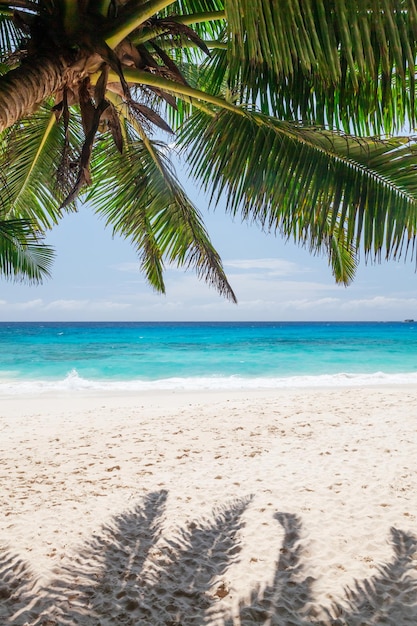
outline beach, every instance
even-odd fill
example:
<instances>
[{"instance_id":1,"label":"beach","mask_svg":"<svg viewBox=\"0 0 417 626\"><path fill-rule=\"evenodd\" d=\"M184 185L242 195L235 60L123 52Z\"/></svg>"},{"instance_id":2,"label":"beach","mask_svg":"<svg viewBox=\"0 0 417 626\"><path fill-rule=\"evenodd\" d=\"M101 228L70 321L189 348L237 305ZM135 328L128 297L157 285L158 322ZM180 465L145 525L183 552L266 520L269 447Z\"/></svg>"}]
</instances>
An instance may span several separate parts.
<instances>
[{"instance_id":1,"label":"beach","mask_svg":"<svg viewBox=\"0 0 417 626\"><path fill-rule=\"evenodd\" d=\"M74 392L3 395L0 404L1 548L0 623L17 625L208 624L228 626L242 624L417 624L417 421L417 389L413 386L412 385L185 392L166 391L123 393Z\"/></svg>"}]
</instances>

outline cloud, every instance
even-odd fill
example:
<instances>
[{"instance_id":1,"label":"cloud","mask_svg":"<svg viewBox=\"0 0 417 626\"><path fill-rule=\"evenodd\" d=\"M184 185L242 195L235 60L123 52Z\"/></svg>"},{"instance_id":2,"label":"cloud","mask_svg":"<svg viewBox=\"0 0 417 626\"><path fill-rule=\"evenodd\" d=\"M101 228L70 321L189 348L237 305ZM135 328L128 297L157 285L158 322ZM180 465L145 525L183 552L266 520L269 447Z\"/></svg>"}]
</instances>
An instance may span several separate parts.
<instances>
[{"instance_id":1,"label":"cloud","mask_svg":"<svg viewBox=\"0 0 417 626\"><path fill-rule=\"evenodd\" d=\"M239 259L225 260L224 263L225 269L230 268L243 270L260 271L265 272L269 275L280 276L287 276L306 271L297 264L293 262L277 258L259 258L255 259Z\"/></svg>"},{"instance_id":2,"label":"cloud","mask_svg":"<svg viewBox=\"0 0 417 626\"><path fill-rule=\"evenodd\" d=\"M51 290L46 286L38 289L43 297L35 299L28 297L19 302L5 292L0 303L1 320L99 320L160 320L266 320L381 320L417 318L417 297L411 297L398 280L394 283L397 291L384 289L379 282L371 279L375 272L364 272L364 277L347 289L334 283L329 272L303 268L303 264L270 256L256 259L234 258L225 262L228 279L238 298L237 306L220 296L202 280L198 280L193 271L175 270L166 272L166 295L157 294L146 283L139 271L139 262L122 262L113 268L126 273L124 278L117 274L99 284L95 278L88 277L89 282L81 283L82 294L78 283L75 289L64 281L59 284L59 289ZM139 278L134 284L132 274Z\"/></svg>"},{"instance_id":3,"label":"cloud","mask_svg":"<svg viewBox=\"0 0 417 626\"><path fill-rule=\"evenodd\" d=\"M274 275L268 275L253 273L246 274L229 274L228 278L237 295L239 302L242 303L246 301L259 300L274 300L278 303L323 297L338 297L343 288L333 283L325 283L317 281L295 280L285 280Z\"/></svg>"},{"instance_id":4,"label":"cloud","mask_svg":"<svg viewBox=\"0 0 417 626\"><path fill-rule=\"evenodd\" d=\"M404 311L407 317L409 311L417 311L417 298L405 298L381 296L376 296L371 298L357 299L348 300L343 305L346 310L367 309L387 309Z\"/></svg>"},{"instance_id":5,"label":"cloud","mask_svg":"<svg viewBox=\"0 0 417 626\"><path fill-rule=\"evenodd\" d=\"M0 309L2 313L2 319L28 320L26 319L41 320L80 319L86 316L90 319L106 319L106 313L109 318L113 317L116 319L112 314L130 309L132 306L130 302L122 302L106 300L89 300L65 299L53 300L49 302L42 299L36 299L34 300L19 302L12 302L0 301Z\"/></svg>"},{"instance_id":6,"label":"cloud","mask_svg":"<svg viewBox=\"0 0 417 626\"><path fill-rule=\"evenodd\" d=\"M17 303L14 305L16 309L21 311L24 310L35 310L43 307L44 301L41 299L35 299L29 301L21 302Z\"/></svg>"},{"instance_id":7,"label":"cloud","mask_svg":"<svg viewBox=\"0 0 417 626\"><path fill-rule=\"evenodd\" d=\"M101 312L117 310L125 310L131 306L129 303L116 302L110 301L104 301L96 300L98 301L82 300L68 300L62 299L60 300L56 300L51 302L44 307L44 310L71 311L97 311Z\"/></svg>"},{"instance_id":8,"label":"cloud","mask_svg":"<svg viewBox=\"0 0 417 626\"><path fill-rule=\"evenodd\" d=\"M285 303L285 308L294 310L299 311L310 311L313 309L319 309L324 310L329 307L335 308L339 308L343 301L339 298L326 297L324 298L308 299L304 299L289 301Z\"/></svg>"}]
</instances>

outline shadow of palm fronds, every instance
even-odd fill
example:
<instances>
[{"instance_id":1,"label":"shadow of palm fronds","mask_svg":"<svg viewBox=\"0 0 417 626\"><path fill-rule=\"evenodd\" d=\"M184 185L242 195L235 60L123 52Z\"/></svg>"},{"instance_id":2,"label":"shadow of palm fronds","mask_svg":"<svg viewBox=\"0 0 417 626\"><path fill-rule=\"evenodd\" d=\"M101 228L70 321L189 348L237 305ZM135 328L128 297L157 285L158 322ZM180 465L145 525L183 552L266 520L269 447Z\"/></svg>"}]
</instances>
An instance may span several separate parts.
<instances>
[{"instance_id":1,"label":"shadow of palm fronds","mask_svg":"<svg viewBox=\"0 0 417 626\"><path fill-rule=\"evenodd\" d=\"M149 493L143 504L126 513L120 515L109 524L103 527L100 534L92 537L72 563L56 572L60 576L53 583L49 592L55 615L59 615L59 624L105 624L97 619L117 611L119 621L113 623L125 623L124 619L138 607L138 590L146 586L145 562L159 540L161 524L165 510L167 491L163 491Z\"/></svg>"},{"instance_id":2,"label":"shadow of palm fronds","mask_svg":"<svg viewBox=\"0 0 417 626\"><path fill-rule=\"evenodd\" d=\"M354 589L345 589L345 596L340 603L334 603L330 609L314 603L313 589L314 578L304 575L304 568L301 562L303 548L300 540L301 522L297 516L286 513L277 513L275 517L286 531L272 583L263 589L253 590L247 602L239 602L239 617L223 619L223 626L252 626L261 624L265 626L377 626L417 626L417 575L415 557L417 546L417 538L392 527L391 538L395 555L393 561L380 567L378 575L362 581L356 581Z\"/></svg>"},{"instance_id":3,"label":"shadow of palm fronds","mask_svg":"<svg viewBox=\"0 0 417 626\"><path fill-rule=\"evenodd\" d=\"M0 624L15 624L20 623L24 624L27 620L27 611L28 607L33 607L37 600L37 596L34 592L35 584L35 578L32 571L27 564L6 550L0 557Z\"/></svg>"},{"instance_id":4,"label":"shadow of palm fronds","mask_svg":"<svg viewBox=\"0 0 417 626\"><path fill-rule=\"evenodd\" d=\"M414 557L417 547L417 538L396 529L390 530L394 553L392 561L380 567L377 575L355 583L354 588L345 590L345 597L328 609L314 601L313 589L314 579L304 572L300 517L289 513L276 513L275 518L284 529L284 537L271 584L253 590L247 601L241 601L237 610L232 613L225 602L218 602L225 594L221 578L239 556L241 541L239 535L244 526L243 515L251 499L237 500L215 510L209 519L193 521L183 528L178 528L172 537L166 537L162 531L168 492L160 491L148 495L143 504L117 517L88 542L77 557L56 571L56 579L47 587L41 587L23 562L7 553L0 559L0 626L173 626L254 626L260 624L267 626L416 626L417 622L417 584Z\"/></svg>"},{"instance_id":5,"label":"shadow of palm fronds","mask_svg":"<svg viewBox=\"0 0 417 626\"><path fill-rule=\"evenodd\" d=\"M317 623L314 619L316 613L312 607L312 585L314 578L304 575L301 559L303 550L300 537L301 531L301 521L296 515L287 513L276 513L274 516L284 529L284 537L279 557L272 582L263 589L259 587L253 590L247 602L240 602L238 620L230 618L224 621L224 626L231 626L235 625L247 626L258 624L286 626L294 625L305 626L309 624Z\"/></svg>"},{"instance_id":6,"label":"shadow of palm fronds","mask_svg":"<svg viewBox=\"0 0 417 626\"><path fill-rule=\"evenodd\" d=\"M417 587L415 554L417 550L417 539L412 535L401 531L395 528L391 528L391 540L394 552L394 557L392 561L379 567L379 573L371 578L362 582L356 581L354 588L345 590L346 599L341 603L335 603L327 613L329 623L333 626L362 626L366 624L413 626L417 625Z\"/></svg>"},{"instance_id":7,"label":"shadow of palm fronds","mask_svg":"<svg viewBox=\"0 0 417 626\"><path fill-rule=\"evenodd\" d=\"M210 609L218 600L216 593L219 586L219 577L223 576L229 566L237 560L241 547L238 535L244 524L242 517L252 498L245 498L231 503L227 506L214 510L211 520L195 521L189 523L187 528L178 530L173 540L166 542L167 555L165 565L161 568L157 563L153 570L154 585L150 591L148 601L152 607L157 607L161 620L161 624L183 624L199 626L210 621ZM171 589L170 598L162 598L165 589Z\"/></svg>"},{"instance_id":8,"label":"shadow of palm fronds","mask_svg":"<svg viewBox=\"0 0 417 626\"><path fill-rule=\"evenodd\" d=\"M93 538L82 552L76 562L63 571L50 592L53 596L54 616L60 624L100 625L115 624L153 624L157 613L160 624L203 624L206 611L215 600L209 593L217 577L225 571L238 553L237 533L243 526L242 515L250 499L240 500L214 512L210 520L191 522L186 529L178 529L172 540L166 540L161 536L160 527L165 507L166 491L149 495L144 506L116 518L113 524L104 528L100 536Z\"/></svg>"}]
</instances>

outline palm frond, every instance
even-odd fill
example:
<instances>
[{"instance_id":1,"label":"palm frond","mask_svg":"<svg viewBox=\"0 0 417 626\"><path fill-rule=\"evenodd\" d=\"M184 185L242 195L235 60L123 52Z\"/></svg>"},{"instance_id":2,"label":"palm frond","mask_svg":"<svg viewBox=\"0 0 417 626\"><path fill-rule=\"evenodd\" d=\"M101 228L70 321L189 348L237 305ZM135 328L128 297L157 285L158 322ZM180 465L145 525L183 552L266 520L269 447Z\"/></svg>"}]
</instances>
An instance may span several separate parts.
<instances>
[{"instance_id":1,"label":"palm frond","mask_svg":"<svg viewBox=\"0 0 417 626\"><path fill-rule=\"evenodd\" d=\"M337 229L333 231L328 244L328 256L333 275L337 283L341 283L347 286L352 282L355 276L359 261L356 248L352 244L348 245L345 242L345 231L342 229Z\"/></svg>"},{"instance_id":2,"label":"palm frond","mask_svg":"<svg viewBox=\"0 0 417 626\"><path fill-rule=\"evenodd\" d=\"M415 0L387 0L383 3L372 0L362 0L325 2L321 0L285 0L279 3L268 0L225 0L231 43L228 66L231 88L242 94L242 98L255 103L261 95L270 94L270 111L282 116L283 110L292 115L292 119L312 119L341 125L352 132L352 113L358 128L364 129L370 122L375 129L383 126L387 131L399 128L407 117L414 124L416 87L415 74L415 62L417 50L417 6Z\"/></svg>"},{"instance_id":3,"label":"palm frond","mask_svg":"<svg viewBox=\"0 0 417 626\"><path fill-rule=\"evenodd\" d=\"M67 201L73 209L76 196L90 180L90 160L92 156L95 206L116 231L132 239L141 256L142 268L153 286L163 292L163 262L196 268L197 274L233 300L234 296L199 214L179 184L162 145L150 140L147 132L155 125L164 131L181 128L180 145L190 149L190 169L217 200L225 195L229 211L309 246L315 252L325 249L336 278L346 284L352 279L360 250L373 255L399 256L414 248L417 225L416 141L397 137L385 140L367 138L368 134L388 135L416 119L417 0L175 0L77 1L0 0L0 82L3 86L4 126L20 120L0 134L0 170L4 181L0 201L7 219L23 218L42 231L57 222ZM46 70L37 74L42 90L19 89L28 67ZM207 42L216 39L221 47L210 53ZM63 99L51 110L53 96ZM47 91L49 97L36 109Z\"/></svg>"},{"instance_id":4,"label":"palm frond","mask_svg":"<svg viewBox=\"0 0 417 626\"><path fill-rule=\"evenodd\" d=\"M144 168L139 155L135 155L134 146L131 141L125 143L123 155L117 156L108 140L104 138L99 142L100 150L93 164L94 175L97 180L88 196L88 200L96 210L105 220L107 225L113 227L113 232L131 240L138 252L141 268L151 286L157 291L165 294L165 286L163 278L164 265L162 252L159 248L147 209L147 205L144 201L147 196L147 174ZM117 168L118 174L109 178L107 168L109 164ZM123 167L123 175L120 168Z\"/></svg>"},{"instance_id":5,"label":"palm frond","mask_svg":"<svg viewBox=\"0 0 417 626\"><path fill-rule=\"evenodd\" d=\"M323 129L282 122L257 114L234 115L226 110L209 119L200 111L184 128L179 143L190 152L189 164L193 175L201 180L206 189L212 188L212 199L217 201L225 194L228 210L234 214L241 213L243 219L258 222L265 230L280 231L302 243L309 243L316 249L326 245L330 237L343 231L343 248L359 249L362 245L366 253L380 254L384 246L387 256L398 256L414 242L417 226L417 145L407 139L395 138L385 141L370 139L359 139L327 131Z\"/></svg>"},{"instance_id":6,"label":"palm frond","mask_svg":"<svg viewBox=\"0 0 417 626\"><path fill-rule=\"evenodd\" d=\"M24 38L24 33L17 27L12 15L8 15L2 14L0 6L0 61L8 60L18 49Z\"/></svg>"},{"instance_id":7,"label":"palm frond","mask_svg":"<svg viewBox=\"0 0 417 626\"><path fill-rule=\"evenodd\" d=\"M177 2L173 11L171 5L161 14L165 19L169 18L180 24L190 25L197 36L201 41L210 40L217 40L221 35L225 27L224 0L198 1Z\"/></svg>"},{"instance_id":8,"label":"palm frond","mask_svg":"<svg viewBox=\"0 0 417 626\"><path fill-rule=\"evenodd\" d=\"M293 72L295 62L299 63L303 72L318 72L323 81L332 84L338 83L343 72L342 64L346 62L346 71L351 72L354 84L358 77L372 72L375 80L381 67L386 73L394 69L403 75L413 67L410 51L412 40L417 37L417 25L415 21L417 6L414 0L386 0L382 3L375 0L337 0L331 3L320 0L285 0L279 3L268 0L225 0L226 12L232 39L232 49L235 56L240 59L249 58L259 65L265 63L279 75L288 76Z\"/></svg>"},{"instance_id":9,"label":"palm frond","mask_svg":"<svg viewBox=\"0 0 417 626\"><path fill-rule=\"evenodd\" d=\"M200 69L199 82L204 89L211 93L219 95L224 95L226 90L228 87L228 54L227 49L216 49L212 51L210 58L205 60Z\"/></svg>"},{"instance_id":10,"label":"palm frond","mask_svg":"<svg viewBox=\"0 0 417 626\"><path fill-rule=\"evenodd\" d=\"M42 236L28 220L0 219L0 275L6 278L34 283L38 283L50 276L50 270L54 256L54 252L52 248L42 243Z\"/></svg>"},{"instance_id":11,"label":"palm frond","mask_svg":"<svg viewBox=\"0 0 417 626\"><path fill-rule=\"evenodd\" d=\"M71 172L76 172L76 165L82 140L81 125L74 114L71 118L71 122L67 135L63 123L57 124L55 114L46 106L40 109L30 118L20 122L3 133L0 145L0 167L5 183L1 192L1 202L13 216L25 217L37 222L41 228L48 228L59 221L62 215L59 208L67 189L71 184ZM65 182L60 186L60 179ZM65 173L62 177L62 167Z\"/></svg>"},{"instance_id":12,"label":"palm frond","mask_svg":"<svg viewBox=\"0 0 417 626\"><path fill-rule=\"evenodd\" d=\"M89 198L96 210L116 232L132 241L140 256L141 266L149 282L156 290L165 292L162 274L164 261L186 268L193 268L199 277L215 287L219 293L235 301L235 296L226 278L219 256L211 243L198 210L194 207L179 184L168 159L165 146L139 136L131 129L126 148L122 156L111 149L110 143L105 139L97 149L93 170L96 182Z\"/></svg>"}]
</instances>

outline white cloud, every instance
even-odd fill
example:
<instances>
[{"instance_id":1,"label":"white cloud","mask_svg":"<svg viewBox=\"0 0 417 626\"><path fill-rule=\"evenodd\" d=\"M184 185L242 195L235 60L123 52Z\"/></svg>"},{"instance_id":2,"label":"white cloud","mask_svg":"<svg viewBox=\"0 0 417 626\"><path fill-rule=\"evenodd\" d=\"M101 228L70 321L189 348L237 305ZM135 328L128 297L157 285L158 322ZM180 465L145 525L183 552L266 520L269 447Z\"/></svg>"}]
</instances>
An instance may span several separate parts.
<instances>
[{"instance_id":1,"label":"white cloud","mask_svg":"<svg viewBox=\"0 0 417 626\"><path fill-rule=\"evenodd\" d=\"M337 294L336 298L342 290L342 288L332 283L324 283L316 281L294 280L283 280L276 276L252 273L247 274L229 274L228 278L237 295L239 302L255 299L269 300L273 299L281 302L289 300L300 300L306 298L319 297L323 297L329 294Z\"/></svg>"},{"instance_id":2,"label":"white cloud","mask_svg":"<svg viewBox=\"0 0 417 626\"><path fill-rule=\"evenodd\" d=\"M360 279L347 289L335 283L327 267L316 270L303 267L303 260L299 263L276 258L271 255L255 259L233 258L225 262L228 279L238 299L237 306L218 295L217 291L195 277L194 272L181 269L166 272L166 296L156 294L139 273L139 262L120 262L112 268L126 273L125 277L109 272L101 282L88 272L81 273L76 285L62 279L53 289L46 285L38 288L42 298L22 297L23 289L4 290L0 302L1 319L6 320L154 320L243 320L379 320L417 318L417 297L410 297L414 276L403 284L396 278L390 289L385 283L377 280L378 268L361 272Z\"/></svg>"},{"instance_id":3,"label":"white cloud","mask_svg":"<svg viewBox=\"0 0 417 626\"><path fill-rule=\"evenodd\" d=\"M36 299L28 301L16 303L14 306L15 306L16 310L22 311L23 310L34 310L39 309L43 307L44 303L42 299Z\"/></svg>"},{"instance_id":4,"label":"white cloud","mask_svg":"<svg viewBox=\"0 0 417 626\"><path fill-rule=\"evenodd\" d=\"M300 266L295 263L283 259L275 258L259 258L255 259L239 259L225 260L224 265L226 269L230 267L236 269L257 271L258 270L268 274L268 275L281 276L286 276L298 273L305 270L301 269Z\"/></svg>"},{"instance_id":5,"label":"white cloud","mask_svg":"<svg viewBox=\"0 0 417 626\"><path fill-rule=\"evenodd\" d=\"M277 258L260 258L256 259L240 259L222 260L227 274L229 268L238 270L247 271L251 270L259 276L260 273L269 276L287 276L309 271L308 269L304 268L293 262ZM116 270L122 272L140 274L140 266L139 262L124 262L110 267ZM165 272L179 273L183 274L186 268L178 267L172 263L165 263Z\"/></svg>"},{"instance_id":6,"label":"white cloud","mask_svg":"<svg viewBox=\"0 0 417 626\"><path fill-rule=\"evenodd\" d=\"M82 310L86 308L88 301L76 300L56 300L49 303L44 306L44 310L76 311Z\"/></svg>"},{"instance_id":7,"label":"white cloud","mask_svg":"<svg viewBox=\"0 0 417 626\"><path fill-rule=\"evenodd\" d=\"M42 299L37 299L23 302L0 301L0 307L2 314L2 320L8 320L12 319L21 320L29 320L27 319L40 320L81 319L86 316L90 319L118 319L118 312L124 312L132 307L131 302L124 302L105 300L93 300L61 299L48 302Z\"/></svg>"},{"instance_id":8,"label":"white cloud","mask_svg":"<svg viewBox=\"0 0 417 626\"><path fill-rule=\"evenodd\" d=\"M409 311L415 311L417 316L417 298L402 298L396 297L376 296L372 298L358 299L347 300L343 305L344 309L349 310L371 309L375 310L384 309L397 310L404 311L406 318Z\"/></svg>"},{"instance_id":9,"label":"white cloud","mask_svg":"<svg viewBox=\"0 0 417 626\"><path fill-rule=\"evenodd\" d=\"M62 299L60 300L56 300L49 303L43 309L48 311L52 310L63 311L97 311L101 312L117 310L125 310L131 306L129 303L125 303L110 301L104 301L96 300L98 301L82 300L66 300Z\"/></svg>"},{"instance_id":10,"label":"white cloud","mask_svg":"<svg viewBox=\"0 0 417 626\"><path fill-rule=\"evenodd\" d=\"M312 309L320 309L324 310L328 307L334 307L339 308L342 302L341 299L337 298L325 297L327 298L307 299L293 300L285 303L285 309L291 309L297 311L309 311Z\"/></svg>"}]
</instances>

